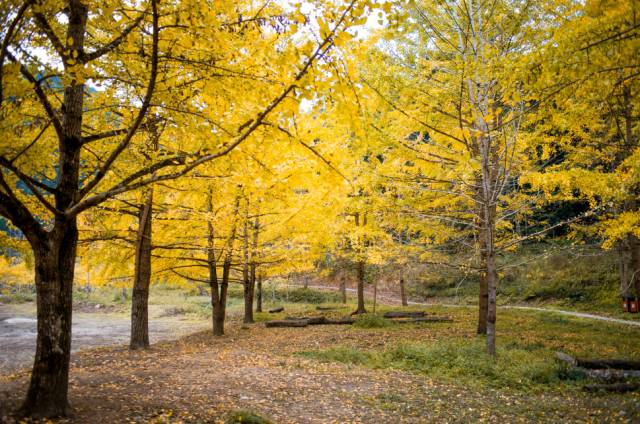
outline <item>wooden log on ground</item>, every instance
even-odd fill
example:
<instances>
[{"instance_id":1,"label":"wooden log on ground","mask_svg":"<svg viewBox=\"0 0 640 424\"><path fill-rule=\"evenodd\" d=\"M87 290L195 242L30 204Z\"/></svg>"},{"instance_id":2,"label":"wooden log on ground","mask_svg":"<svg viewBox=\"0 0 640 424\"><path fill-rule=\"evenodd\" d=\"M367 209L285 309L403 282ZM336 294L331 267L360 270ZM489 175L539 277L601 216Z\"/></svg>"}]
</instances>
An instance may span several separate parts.
<instances>
[{"instance_id":1,"label":"wooden log on ground","mask_svg":"<svg viewBox=\"0 0 640 424\"><path fill-rule=\"evenodd\" d=\"M268 328L275 327L305 327L311 325L348 325L352 324L356 321L351 318L329 319L323 316L318 317L287 317L283 320L277 320L265 322L265 326Z\"/></svg>"},{"instance_id":2,"label":"wooden log on ground","mask_svg":"<svg viewBox=\"0 0 640 424\"><path fill-rule=\"evenodd\" d=\"M577 369L583 372L587 377L591 378L610 382L617 381L623 381L632 378L640 378L640 370L628 370L606 369L588 369L577 367Z\"/></svg>"},{"instance_id":3,"label":"wooden log on ground","mask_svg":"<svg viewBox=\"0 0 640 424\"><path fill-rule=\"evenodd\" d=\"M383 317L392 319L395 318L416 318L423 317L427 314L423 311L388 311L383 314Z\"/></svg>"},{"instance_id":4,"label":"wooden log on ground","mask_svg":"<svg viewBox=\"0 0 640 424\"><path fill-rule=\"evenodd\" d=\"M640 361L627 360L615 359L588 359L576 358L577 366L588 369L606 369L629 370L640 370Z\"/></svg>"},{"instance_id":5,"label":"wooden log on ground","mask_svg":"<svg viewBox=\"0 0 640 424\"><path fill-rule=\"evenodd\" d=\"M265 322L265 326L268 328L291 327L305 327L309 324L307 320L276 320L272 321Z\"/></svg>"},{"instance_id":6,"label":"wooden log on ground","mask_svg":"<svg viewBox=\"0 0 640 424\"><path fill-rule=\"evenodd\" d=\"M595 392L602 391L618 393L625 393L640 390L640 383L617 383L615 384L600 384L586 385L582 388L588 392Z\"/></svg>"},{"instance_id":7,"label":"wooden log on ground","mask_svg":"<svg viewBox=\"0 0 640 424\"><path fill-rule=\"evenodd\" d=\"M403 323L415 323L438 322L453 322L452 318L446 317L431 316L427 317L419 317L411 319L407 319L395 320L392 322Z\"/></svg>"},{"instance_id":8,"label":"wooden log on ground","mask_svg":"<svg viewBox=\"0 0 640 424\"><path fill-rule=\"evenodd\" d=\"M571 366L576 366L577 362L575 358L563 352L555 352L555 356L558 361L564 362Z\"/></svg>"},{"instance_id":9,"label":"wooden log on ground","mask_svg":"<svg viewBox=\"0 0 640 424\"><path fill-rule=\"evenodd\" d=\"M609 369L618 370L633 370L640 371L640 361L613 359L589 359L575 358L563 352L556 352L555 355L558 360L568 363L569 365L591 370L605 370Z\"/></svg>"},{"instance_id":10,"label":"wooden log on ground","mask_svg":"<svg viewBox=\"0 0 640 424\"><path fill-rule=\"evenodd\" d=\"M280 307L274 308L269 310L268 312L271 313L276 313L284 311L284 307L282 306Z\"/></svg>"}]
</instances>

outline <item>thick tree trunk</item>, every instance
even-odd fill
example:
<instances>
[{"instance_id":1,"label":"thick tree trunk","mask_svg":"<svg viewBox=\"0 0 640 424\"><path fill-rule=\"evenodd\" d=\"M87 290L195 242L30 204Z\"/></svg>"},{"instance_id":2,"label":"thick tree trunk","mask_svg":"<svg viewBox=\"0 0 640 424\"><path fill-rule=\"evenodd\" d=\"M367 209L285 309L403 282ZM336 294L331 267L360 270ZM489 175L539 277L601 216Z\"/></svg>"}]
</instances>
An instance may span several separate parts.
<instances>
[{"instance_id":1,"label":"thick tree trunk","mask_svg":"<svg viewBox=\"0 0 640 424\"><path fill-rule=\"evenodd\" d=\"M72 308L72 292L78 235L76 220L57 226L48 240L43 240L34 248L35 264L35 280L37 292L37 327L36 352L30 382L25 401L21 409L21 414L35 418L43 418L69 415L70 407L67 399L71 340Z\"/></svg>"},{"instance_id":2,"label":"thick tree trunk","mask_svg":"<svg viewBox=\"0 0 640 424\"><path fill-rule=\"evenodd\" d=\"M357 308L354 314L363 314L367 312L365 306L364 292L365 276L365 264L363 260L359 260L357 264Z\"/></svg>"},{"instance_id":3,"label":"thick tree trunk","mask_svg":"<svg viewBox=\"0 0 640 424\"><path fill-rule=\"evenodd\" d=\"M226 306L228 285L231 263L229 260L224 262L223 267L223 273L218 302L214 309L214 335L219 336L224 335L224 326L226 311Z\"/></svg>"},{"instance_id":4,"label":"thick tree trunk","mask_svg":"<svg viewBox=\"0 0 640 424\"><path fill-rule=\"evenodd\" d=\"M262 312L262 275L260 274L259 273L257 281L256 300L256 312Z\"/></svg>"},{"instance_id":5,"label":"thick tree trunk","mask_svg":"<svg viewBox=\"0 0 640 424\"><path fill-rule=\"evenodd\" d=\"M245 280L244 291L244 314L243 323L254 323L253 310L254 286L255 280L249 278Z\"/></svg>"},{"instance_id":6,"label":"thick tree trunk","mask_svg":"<svg viewBox=\"0 0 640 424\"><path fill-rule=\"evenodd\" d=\"M151 190L148 195L139 217L139 228L136 242L134 283L132 293L130 350L145 349L149 347L148 315L148 301L151 276L152 224L152 215L153 195Z\"/></svg>"},{"instance_id":7,"label":"thick tree trunk","mask_svg":"<svg viewBox=\"0 0 640 424\"><path fill-rule=\"evenodd\" d=\"M405 287L405 282L403 278L401 278L399 283L400 287L401 305L404 306L408 306L408 302Z\"/></svg>"},{"instance_id":8,"label":"thick tree trunk","mask_svg":"<svg viewBox=\"0 0 640 424\"><path fill-rule=\"evenodd\" d=\"M347 296L346 285L346 281L345 277L342 277L340 281L340 291L342 299L342 303L345 304L347 303Z\"/></svg>"}]
</instances>

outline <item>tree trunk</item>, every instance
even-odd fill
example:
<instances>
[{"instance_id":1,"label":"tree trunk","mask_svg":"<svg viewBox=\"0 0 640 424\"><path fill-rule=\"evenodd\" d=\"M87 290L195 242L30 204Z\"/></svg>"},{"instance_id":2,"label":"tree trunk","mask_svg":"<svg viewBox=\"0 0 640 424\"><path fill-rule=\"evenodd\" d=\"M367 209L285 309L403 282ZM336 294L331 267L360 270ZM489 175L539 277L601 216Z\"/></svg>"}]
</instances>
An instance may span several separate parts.
<instances>
[{"instance_id":1,"label":"tree trunk","mask_svg":"<svg viewBox=\"0 0 640 424\"><path fill-rule=\"evenodd\" d=\"M404 306L408 306L407 295L406 296L405 286L405 282L403 278L401 278L400 281L400 285L401 305Z\"/></svg>"},{"instance_id":2,"label":"tree trunk","mask_svg":"<svg viewBox=\"0 0 640 424\"><path fill-rule=\"evenodd\" d=\"M136 242L135 274L132 295L131 326L130 345L130 350L145 349L149 347L148 312L148 303L151 274L152 226L152 216L153 194L150 188L150 190L145 203L140 213L139 220L139 227Z\"/></svg>"},{"instance_id":3,"label":"tree trunk","mask_svg":"<svg viewBox=\"0 0 640 424\"><path fill-rule=\"evenodd\" d=\"M634 235L629 236L629 241L631 257L630 266L631 276L631 280L634 285L635 289L635 295L637 299L640 299L640 239Z\"/></svg>"},{"instance_id":4,"label":"tree trunk","mask_svg":"<svg viewBox=\"0 0 640 424\"><path fill-rule=\"evenodd\" d=\"M257 281L256 300L256 312L262 312L262 275L260 274L259 273Z\"/></svg>"},{"instance_id":5,"label":"tree trunk","mask_svg":"<svg viewBox=\"0 0 640 424\"><path fill-rule=\"evenodd\" d=\"M34 247L35 265L35 279L37 294L37 331L35 359L26 398L21 410L21 414L35 418L43 418L69 415L70 409L68 398L68 385L71 339L72 309L72 293L78 236L77 225L75 219L63 225L56 226L51 237Z\"/></svg>"},{"instance_id":6,"label":"tree trunk","mask_svg":"<svg viewBox=\"0 0 640 424\"><path fill-rule=\"evenodd\" d=\"M626 298L631 297L631 286L633 282L630 277L630 258L628 244L629 239L627 239L627 242L623 242L619 243L617 249L619 256L619 275L620 293L621 297Z\"/></svg>"},{"instance_id":7,"label":"tree trunk","mask_svg":"<svg viewBox=\"0 0 640 424\"><path fill-rule=\"evenodd\" d=\"M481 269L479 273L479 287L478 318L477 335L487 335L488 301L488 282L486 270L487 265L486 260L486 253L487 249L486 234L484 228L484 208L480 206L479 211L479 219L478 219L480 228L478 236L478 240ZM478 185L482 184L478 181Z\"/></svg>"},{"instance_id":8,"label":"tree trunk","mask_svg":"<svg viewBox=\"0 0 640 424\"><path fill-rule=\"evenodd\" d=\"M245 305L243 323L254 323L253 308L253 304L255 284L255 272L252 279L251 275L245 282L244 301L244 307Z\"/></svg>"},{"instance_id":9,"label":"tree trunk","mask_svg":"<svg viewBox=\"0 0 640 424\"><path fill-rule=\"evenodd\" d=\"M342 299L342 303L345 304L347 303L347 296L346 285L346 281L345 277L342 277L340 281L340 291Z\"/></svg>"},{"instance_id":10,"label":"tree trunk","mask_svg":"<svg viewBox=\"0 0 640 424\"><path fill-rule=\"evenodd\" d=\"M357 264L357 308L354 314L363 314L367 312L365 306L364 292L365 276L365 264L363 260L359 260Z\"/></svg>"},{"instance_id":11,"label":"tree trunk","mask_svg":"<svg viewBox=\"0 0 640 424\"><path fill-rule=\"evenodd\" d=\"M374 283L373 294L373 311L374 315L376 313L377 299L377 286L378 284L377 279Z\"/></svg>"},{"instance_id":12,"label":"tree trunk","mask_svg":"<svg viewBox=\"0 0 640 424\"><path fill-rule=\"evenodd\" d=\"M486 335L487 353L492 356L496 356L496 318L497 312L496 308L497 282L497 274L495 262L494 240L493 237L495 227L495 223L493 215L493 209L485 204L486 221L486 227L484 228L486 245L485 267L487 291L487 320Z\"/></svg>"}]
</instances>

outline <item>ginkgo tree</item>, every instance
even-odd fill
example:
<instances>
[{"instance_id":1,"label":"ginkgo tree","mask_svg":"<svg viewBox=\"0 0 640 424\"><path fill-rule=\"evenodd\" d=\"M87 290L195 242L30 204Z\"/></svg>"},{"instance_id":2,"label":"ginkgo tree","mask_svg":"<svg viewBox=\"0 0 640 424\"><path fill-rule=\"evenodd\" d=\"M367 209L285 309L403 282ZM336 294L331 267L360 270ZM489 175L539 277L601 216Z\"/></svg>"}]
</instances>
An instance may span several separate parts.
<instances>
[{"instance_id":1,"label":"ginkgo tree","mask_svg":"<svg viewBox=\"0 0 640 424\"><path fill-rule=\"evenodd\" d=\"M498 278L496 257L500 250L516 243L519 238L511 229L512 218L526 210L528 200L515 190L519 175L527 170L527 149L521 125L527 112L528 88L523 82L519 65L544 34L535 25L534 17L544 15L543 3L528 1L502 1L488 2L479 0L460 2L413 2L409 10L410 17L402 27L389 33L377 56L384 64L377 71L364 74L362 80L385 103L394 110L394 121L378 127L387 135L390 145L401 146L390 153L392 162L401 166L409 161L413 165L394 175L400 180L413 181L414 197L410 210L417 218L449 225L442 235L427 238L434 242L447 240L446 232L458 231L462 243L475 243L476 259L472 265L480 275L479 333L487 333L487 352L495 356L496 297Z\"/></svg>"},{"instance_id":2,"label":"ginkgo tree","mask_svg":"<svg viewBox=\"0 0 640 424\"><path fill-rule=\"evenodd\" d=\"M264 31L261 44L243 39L244 16L253 16L255 21L270 8L252 3L220 2L204 5L187 1L164 5L154 0L134 5L116 0L96 3L71 0L67 2L5 1L0 10L4 22L0 55L0 103L3 134L7 140L0 153L0 213L25 235L33 251L38 302L38 325L37 348L28 392L22 410L25 415L44 417L68 414L68 384L71 332L72 289L78 239L78 215L118 195L153 183L178 178L210 160L226 155L266 122L284 100L307 86L306 77L316 62L327 55L346 27L360 23L371 2L324 2L318 9L319 35L299 45L287 30ZM253 76L271 88L263 98L234 97L233 107L219 92L208 90L217 70L230 78L239 73L250 74L258 62L265 73ZM156 111L176 111L177 127L189 116L193 123L180 131L198 136L160 140L158 149L150 148L143 135ZM211 51L212 42L231 32L237 36L222 52ZM144 151L150 160L139 162L137 153ZM225 112L209 114L221 107ZM299 9L292 12L300 19Z\"/></svg>"},{"instance_id":3,"label":"ginkgo tree","mask_svg":"<svg viewBox=\"0 0 640 424\"><path fill-rule=\"evenodd\" d=\"M535 83L537 98L542 99L553 98L553 102L541 101L532 119L535 124L535 134L540 153L540 160L547 164L540 172L529 175L526 181L544 193L547 200L564 200L585 199L598 214L598 223L590 228L590 235L602 238L605 249L617 246L622 253L620 283L622 295L640 297L640 216L638 198L640 191L640 144L638 111L640 87L640 43L638 39L637 2L577 1L563 1L554 10L556 16L567 14L574 17L557 25L552 34L552 41L528 60L531 80Z\"/></svg>"}]
</instances>

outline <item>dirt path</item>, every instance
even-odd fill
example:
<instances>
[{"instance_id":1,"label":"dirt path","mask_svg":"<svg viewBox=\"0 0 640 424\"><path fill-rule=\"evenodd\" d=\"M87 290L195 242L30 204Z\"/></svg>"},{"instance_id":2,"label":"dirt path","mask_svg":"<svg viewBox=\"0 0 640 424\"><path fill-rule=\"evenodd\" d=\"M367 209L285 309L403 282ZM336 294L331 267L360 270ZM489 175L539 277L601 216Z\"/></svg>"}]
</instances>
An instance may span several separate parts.
<instances>
[{"instance_id":1,"label":"dirt path","mask_svg":"<svg viewBox=\"0 0 640 424\"><path fill-rule=\"evenodd\" d=\"M0 374L25 367L31 365L35 351L36 326L35 311L33 306L25 305L18 306L10 305L0 305ZM130 324L130 318L122 313L118 314L97 312L93 313L79 312L74 312L72 331L72 351L77 351L94 347L126 344L129 338ZM155 318L150 321L150 338L152 343L163 340L175 339L186 334L205 328L207 323L203 321L184 320L179 317L167 317L165 318Z\"/></svg>"},{"instance_id":2,"label":"dirt path","mask_svg":"<svg viewBox=\"0 0 640 424\"><path fill-rule=\"evenodd\" d=\"M278 423L398 423L463 422L623 422L633 408L633 404L614 396L589 397L555 392L533 394L468 387L436 381L421 375L391 370L380 370L336 363L324 363L299 357L296 352L343 344L365 349L409 339L428 339L435 336L433 328L397 329L392 332L354 329L350 327L319 327L300 329L267 329L258 324L247 327L233 324L224 338L216 338L203 332L177 341L159 344L149 351L130 352L123 348L100 348L73 354L69 399L75 410L74 418L65 422L90 423L119 422L150 422L219 423L231 411L242 409L253 411ZM22 395L29 374L25 372L8 379L0 378L0 385L6 393L5 405L15 409Z\"/></svg>"},{"instance_id":3,"label":"dirt path","mask_svg":"<svg viewBox=\"0 0 640 424\"><path fill-rule=\"evenodd\" d=\"M640 321L628 320L621 319L588 313L530 306L510 305L498 305L498 308L528 310L550 313L554 313L573 317L590 319L625 325L640 327ZM449 304L436 302L427 303L423 302L408 301L409 305L428 306L435 305L447 307L466 307L466 305ZM378 294L378 301L382 303L393 304L398 304L400 300L392 298L387 295ZM313 289L337 291L340 288L334 286L308 285L308 287ZM357 290L350 288L345 289L350 292L355 292ZM372 293L367 292L366 295L373 297ZM300 287L300 285L292 285L290 286Z\"/></svg>"}]
</instances>

